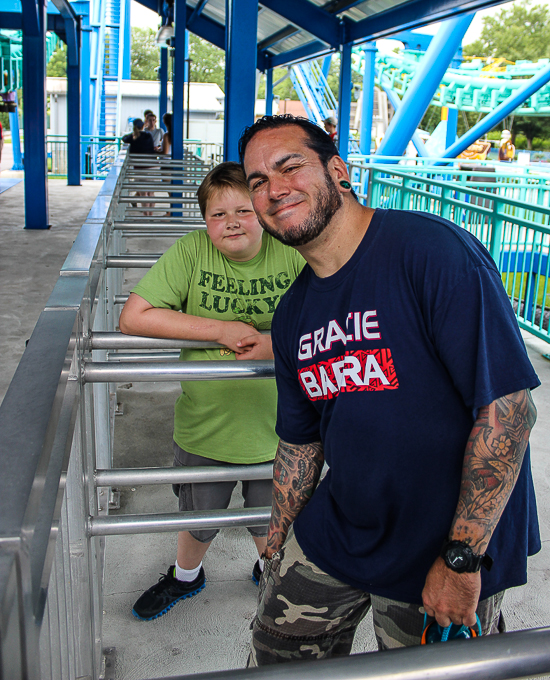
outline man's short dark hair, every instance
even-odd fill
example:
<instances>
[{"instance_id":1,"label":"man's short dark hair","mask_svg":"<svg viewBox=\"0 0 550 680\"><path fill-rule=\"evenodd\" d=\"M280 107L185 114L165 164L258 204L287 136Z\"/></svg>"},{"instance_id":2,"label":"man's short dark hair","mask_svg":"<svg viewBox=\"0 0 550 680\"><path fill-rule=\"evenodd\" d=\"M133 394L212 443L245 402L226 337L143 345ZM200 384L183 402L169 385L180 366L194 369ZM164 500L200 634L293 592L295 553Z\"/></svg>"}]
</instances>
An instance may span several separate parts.
<instances>
[{"instance_id":1,"label":"man's short dark hair","mask_svg":"<svg viewBox=\"0 0 550 680\"><path fill-rule=\"evenodd\" d=\"M239 141L239 159L244 168L244 157L247 145L256 134L264 130L275 129L288 126L297 126L304 130L307 139L306 143L309 148L316 152L323 166L327 167L328 163L335 155L339 155L337 148L330 136L322 129L314 123L303 117L294 116L290 114L275 116L264 116L243 131Z\"/></svg>"}]
</instances>

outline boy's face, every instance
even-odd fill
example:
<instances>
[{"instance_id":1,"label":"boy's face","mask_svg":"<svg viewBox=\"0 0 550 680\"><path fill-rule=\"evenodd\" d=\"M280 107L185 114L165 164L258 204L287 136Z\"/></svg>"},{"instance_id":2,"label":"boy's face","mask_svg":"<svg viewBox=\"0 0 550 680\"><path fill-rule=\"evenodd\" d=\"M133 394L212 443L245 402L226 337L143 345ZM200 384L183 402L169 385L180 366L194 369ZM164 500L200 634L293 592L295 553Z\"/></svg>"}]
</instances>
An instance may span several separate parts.
<instances>
[{"instance_id":1,"label":"boy's face","mask_svg":"<svg viewBox=\"0 0 550 680\"><path fill-rule=\"evenodd\" d=\"M261 247L263 231L258 221L248 194L238 189L229 188L216 191L209 200L206 207L205 218L208 234L214 246L229 259L236 261L248 261L257 255Z\"/></svg>"}]
</instances>

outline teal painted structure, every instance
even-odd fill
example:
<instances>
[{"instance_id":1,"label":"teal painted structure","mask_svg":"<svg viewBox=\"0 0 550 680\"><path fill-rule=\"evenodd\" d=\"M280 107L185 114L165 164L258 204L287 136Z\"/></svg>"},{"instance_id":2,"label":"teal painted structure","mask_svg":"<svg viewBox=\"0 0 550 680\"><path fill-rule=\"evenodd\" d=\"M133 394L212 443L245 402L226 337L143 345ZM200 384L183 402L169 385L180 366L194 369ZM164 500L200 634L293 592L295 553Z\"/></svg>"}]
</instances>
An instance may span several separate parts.
<instances>
[{"instance_id":1,"label":"teal painted structure","mask_svg":"<svg viewBox=\"0 0 550 680\"><path fill-rule=\"evenodd\" d=\"M375 155L365 160L349 160L351 176L361 201L371 207L424 211L446 218L473 233L487 248L498 266L521 328L550 343L549 319L550 311L550 174L531 169L523 170L494 168L485 163L488 172L483 172L476 166L475 170L461 170L457 167L443 168L434 166L432 160L416 166L379 164ZM368 195L360 190L368 185Z\"/></svg>"}]
</instances>

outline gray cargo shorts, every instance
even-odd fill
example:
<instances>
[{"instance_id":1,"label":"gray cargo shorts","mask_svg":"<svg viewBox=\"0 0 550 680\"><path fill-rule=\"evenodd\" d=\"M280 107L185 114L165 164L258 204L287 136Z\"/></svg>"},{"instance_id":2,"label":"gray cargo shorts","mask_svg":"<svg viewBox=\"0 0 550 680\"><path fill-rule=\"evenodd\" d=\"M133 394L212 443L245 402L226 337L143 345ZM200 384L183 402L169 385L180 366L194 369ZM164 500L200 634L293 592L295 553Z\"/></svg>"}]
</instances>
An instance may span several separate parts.
<instances>
[{"instance_id":1,"label":"gray cargo shorts","mask_svg":"<svg viewBox=\"0 0 550 680\"><path fill-rule=\"evenodd\" d=\"M229 505L232 493L238 482L228 482L172 484L173 491L179 499L179 511L184 511L220 509L226 509ZM266 480L256 480L242 481L242 492L245 508L266 507L271 507L272 501L272 479ZM234 468L234 464L207 458L187 452L173 442L174 458L173 466L178 467L221 466ZM188 532L198 541L204 543L212 541L220 529L206 529L204 530L195 530ZM267 535L268 525L246 528L253 537L261 538Z\"/></svg>"}]
</instances>

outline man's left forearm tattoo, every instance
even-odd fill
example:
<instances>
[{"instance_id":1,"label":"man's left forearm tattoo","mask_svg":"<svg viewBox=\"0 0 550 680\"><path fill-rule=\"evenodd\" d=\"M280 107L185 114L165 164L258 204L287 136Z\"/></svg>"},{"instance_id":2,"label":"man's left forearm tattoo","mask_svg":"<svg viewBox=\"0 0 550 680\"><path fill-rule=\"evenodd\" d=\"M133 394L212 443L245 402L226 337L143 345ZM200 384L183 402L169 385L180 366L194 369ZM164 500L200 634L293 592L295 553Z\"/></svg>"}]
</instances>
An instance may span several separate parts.
<instances>
[{"instance_id":1,"label":"man's left forearm tattoo","mask_svg":"<svg viewBox=\"0 0 550 680\"><path fill-rule=\"evenodd\" d=\"M475 554L482 554L486 549L492 534L508 501L520 470L531 430L536 420L536 410L529 390L523 390L498 399L491 404L480 409L466 447L459 500L450 535L455 540L461 540L469 544Z\"/></svg>"}]
</instances>

